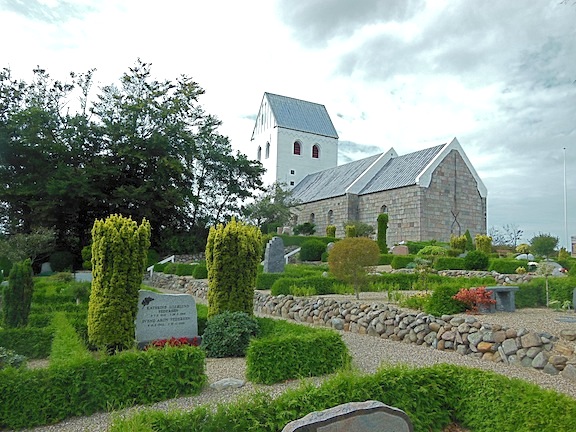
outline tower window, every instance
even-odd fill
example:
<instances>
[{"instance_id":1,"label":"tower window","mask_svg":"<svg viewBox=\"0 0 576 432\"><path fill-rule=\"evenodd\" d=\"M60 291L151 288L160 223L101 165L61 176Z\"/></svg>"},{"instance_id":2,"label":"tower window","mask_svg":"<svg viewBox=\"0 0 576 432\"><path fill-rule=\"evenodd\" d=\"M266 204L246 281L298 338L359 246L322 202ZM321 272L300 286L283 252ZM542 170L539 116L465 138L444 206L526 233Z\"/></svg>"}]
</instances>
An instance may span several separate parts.
<instances>
[{"instance_id":1,"label":"tower window","mask_svg":"<svg viewBox=\"0 0 576 432\"><path fill-rule=\"evenodd\" d=\"M293 154L296 155L301 155L301 147L300 143L296 141L293 145Z\"/></svg>"},{"instance_id":2,"label":"tower window","mask_svg":"<svg viewBox=\"0 0 576 432\"><path fill-rule=\"evenodd\" d=\"M318 145L314 145L312 148L312 157L315 158L319 158L319 149Z\"/></svg>"}]
</instances>

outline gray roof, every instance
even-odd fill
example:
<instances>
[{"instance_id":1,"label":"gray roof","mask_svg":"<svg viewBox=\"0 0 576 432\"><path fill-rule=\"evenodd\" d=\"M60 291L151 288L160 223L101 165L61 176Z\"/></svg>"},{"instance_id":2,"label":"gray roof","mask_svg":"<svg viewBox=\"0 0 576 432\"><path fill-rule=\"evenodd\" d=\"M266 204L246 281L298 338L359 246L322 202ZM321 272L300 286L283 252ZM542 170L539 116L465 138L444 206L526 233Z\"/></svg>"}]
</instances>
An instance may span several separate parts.
<instances>
[{"instance_id":1,"label":"gray roof","mask_svg":"<svg viewBox=\"0 0 576 432\"><path fill-rule=\"evenodd\" d=\"M440 152L445 145L444 144L411 153L393 158L377 173L359 193L361 195L408 186L416 184L416 178Z\"/></svg>"},{"instance_id":2,"label":"gray roof","mask_svg":"<svg viewBox=\"0 0 576 432\"><path fill-rule=\"evenodd\" d=\"M310 202L343 195L345 191L381 154L377 154L370 157L308 175L295 186L292 191L294 199L299 202Z\"/></svg>"},{"instance_id":3,"label":"gray roof","mask_svg":"<svg viewBox=\"0 0 576 432\"><path fill-rule=\"evenodd\" d=\"M324 105L269 93L265 93L274 116L279 127L330 137L335 138L339 138L326 109Z\"/></svg>"},{"instance_id":4,"label":"gray roof","mask_svg":"<svg viewBox=\"0 0 576 432\"><path fill-rule=\"evenodd\" d=\"M308 175L293 188L293 196L297 201L305 203L344 195L348 187L383 154L377 154L370 157L319 172ZM442 144L434 147L392 158L385 164L361 190L358 195L363 195L381 191L399 188L416 184L416 179L441 151L446 145Z\"/></svg>"}]
</instances>

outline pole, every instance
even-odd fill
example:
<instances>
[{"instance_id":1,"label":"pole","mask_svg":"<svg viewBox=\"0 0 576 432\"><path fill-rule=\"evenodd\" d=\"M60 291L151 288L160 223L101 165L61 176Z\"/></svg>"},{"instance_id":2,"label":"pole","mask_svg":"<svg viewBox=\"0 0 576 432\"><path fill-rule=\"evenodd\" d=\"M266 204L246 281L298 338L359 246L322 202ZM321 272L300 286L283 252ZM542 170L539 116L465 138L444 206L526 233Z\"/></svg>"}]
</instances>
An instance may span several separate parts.
<instances>
[{"instance_id":1,"label":"pole","mask_svg":"<svg viewBox=\"0 0 576 432\"><path fill-rule=\"evenodd\" d=\"M566 244L566 251L570 250L570 240L568 236L567 212L567 195L566 172L566 149L565 147L563 148L564 154L564 225Z\"/></svg>"}]
</instances>

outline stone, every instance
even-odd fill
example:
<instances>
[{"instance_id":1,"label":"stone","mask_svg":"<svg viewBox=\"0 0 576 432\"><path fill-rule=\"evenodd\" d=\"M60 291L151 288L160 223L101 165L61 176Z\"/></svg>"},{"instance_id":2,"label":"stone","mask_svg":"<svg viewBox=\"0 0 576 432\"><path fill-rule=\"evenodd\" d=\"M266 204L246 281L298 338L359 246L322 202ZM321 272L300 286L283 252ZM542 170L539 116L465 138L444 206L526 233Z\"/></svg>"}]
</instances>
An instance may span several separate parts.
<instances>
[{"instance_id":1,"label":"stone","mask_svg":"<svg viewBox=\"0 0 576 432\"><path fill-rule=\"evenodd\" d=\"M409 251L407 246L405 245L397 245L391 248L391 253L394 255L409 255Z\"/></svg>"},{"instance_id":2,"label":"stone","mask_svg":"<svg viewBox=\"0 0 576 432\"><path fill-rule=\"evenodd\" d=\"M502 342L502 343L501 347L503 352L506 356L509 356L515 354L518 350L515 339L507 339Z\"/></svg>"},{"instance_id":3,"label":"stone","mask_svg":"<svg viewBox=\"0 0 576 432\"><path fill-rule=\"evenodd\" d=\"M532 359L534 359L542 350L542 348L540 347L533 347L526 350L526 356Z\"/></svg>"},{"instance_id":4,"label":"stone","mask_svg":"<svg viewBox=\"0 0 576 432\"><path fill-rule=\"evenodd\" d=\"M576 366L572 365L573 364L568 364L560 374L563 377L574 382L576 382Z\"/></svg>"},{"instance_id":5,"label":"stone","mask_svg":"<svg viewBox=\"0 0 576 432\"><path fill-rule=\"evenodd\" d=\"M494 342L499 343L503 343L506 338L506 332L502 330L498 330L493 333Z\"/></svg>"},{"instance_id":6,"label":"stone","mask_svg":"<svg viewBox=\"0 0 576 432\"><path fill-rule=\"evenodd\" d=\"M478 343L477 348L478 351L484 353L492 351L494 344L490 342L487 342L483 341Z\"/></svg>"},{"instance_id":7,"label":"stone","mask_svg":"<svg viewBox=\"0 0 576 432\"><path fill-rule=\"evenodd\" d=\"M282 273L284 270L285 261L284 254L284 245L283 241L281 237L273 237L266 245L264 260L264 273Z\"/></svg>"},{"instance_id":8,"label":"stone","mask_svg":"<svg viewBox=\"0 0 576 432\"><path fill-rule=\"evenodd\" d=\"M560 331L560 336L564 339L568 340L569 341L575 341L576 339L576 330L566 329L564 329Z\"/></svg>"},{"instance_id":9,"label":"stone","mask_svg":"<svg viewBox=\"0 0 576 432\"><path fill-rule=\"evenodd\" d=\"M138 309L135 323L136 327L135 336L139 347L142 347L155 340L174 338L192 338L198 336L197 313L194 297L188 294L161 294L145 290L139 290Z\"/></svg>"},{"instance_id":10,"label":"stone","mask_svg":"<svg viewBox=\"0 0 576 432\"><path fill-rule=\"evenodd\" d=\"M220 391L229 388L239 388L244 386L245 382L245 381L239 379L233 378L225 378L218 381L211 384L210 383L210 388Z\"/></svg>"},{"instance_id":11,"label":"stone","mask_svg":"<svg viewBox=\"0 0 576 432\"><path fill-rule=\"evenodd\" d=\"M558 353L567 357L573 356L574 352L574 347L562 342L557 342L559 343L556 343L554 348Z\"/></svg>"},{"instance_id":12,"label":"stone","mask_svg":"<svg viewBox=\"0 0 576 432\"><path fill-rule=\"evenodd\" d=\"M408 416L402 411L378 401L368 401L364 402L351 402L321 411L308 414L302 418L288 423L281 432L337 432L344 431L367 432L413 432L414 428Z\"/></svg>"},{"instance_id":13,"label":"stone","mask_svg":"<svg viewBox=\"0 0 576 432\"><path fill-rule=\"evenodd\" d=\"M557 368L564 368L568 360L565 356L559 355L551 355L549 359L548 358L549 363L550 363Z\"/></svg>"},{"instance_id":14,"label":"stone","mask_svg":"<svg viewBox=\"0 0 576 432\"><path fill-rule=\"evenodd\" d=\"M523 348L538 347L542 345L542 342L540 336L533 332L530 332L520 337L522 346Z\"/></svg>"},{"instance_id":15,"label":"stone","mask_svg":"<svg viewBox=\"0 0 576 432\"><path fill-rule=\"evenodd\" d=\"M546 356L543 352L538 353L536 356L532 361L532 364L531 364L533 368L540 369L544 368L548 362L548 360Z\"/></svg>"},{"instance_id":16,"label":"stone","mask_svg":"<svg viewBox=\"0 0 576 432\"><path fill-rule=\"evenodd\" d=\"M483 335L481 332L476 332L478 333L472 333L468 335L468 340L470 345L475 346L477 346L480 341L482 341Z\"/></svg>"},{"instance_id":17,"label":"stone","mask_svg":"<svg viewBox=\"0 0 576 432\"><path fill-rule=\"evenodd\" d=\"M42 262L40 273L41 275L52 274L53 272L53 271L51 267L51 263L49 262L44 262L43 264Z\"/></svg>"},{"instance_id":18,"label":"stone","mask_svg":"<svg viewBox=\"0 0 576 432\"><path fill-rule=\"evenodd\" d=\"M559 374L559 370L555 368L552 364L548 363L544 366L543 371L543 372L548 374L551 375L557 375Z\"/></svg>"}]
</instances>

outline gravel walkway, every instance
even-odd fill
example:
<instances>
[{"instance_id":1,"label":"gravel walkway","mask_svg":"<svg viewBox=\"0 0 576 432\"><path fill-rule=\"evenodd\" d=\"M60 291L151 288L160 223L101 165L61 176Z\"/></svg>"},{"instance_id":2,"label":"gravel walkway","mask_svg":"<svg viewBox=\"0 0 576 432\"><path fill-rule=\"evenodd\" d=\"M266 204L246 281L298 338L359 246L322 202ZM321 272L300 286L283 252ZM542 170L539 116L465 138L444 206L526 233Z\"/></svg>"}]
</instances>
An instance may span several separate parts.
<instances>
[{"instance_id":1,"label":"gravel walkway","mask_svg":"<svg viewBox=\"0 0 576 432\"><path fill-rule=\"evenodd\" d=\"M424 346L393 341L347 332L340 332L353 357L356 368L363 372L370 373L374 372L383 364L406 364L418 367L446 363L472 367L491 371L537 384L542 387L564 393L576 399L576 386L561 376L551 376L533 369L488 362L468 356L461 356L453 352L438 351ZM219 403L233 401L242 396L255 391L265 391L274 396L299 385L298 381L268 386L258 385L248 382L242 388L217 391L207 387L200 395L175 399L151 405L149 408L160 410L189 409L202 404L214 405ZM479 317L482 321L518 329L522 327L540 332L544 331L557 335L563 328L576 329L576 323L558 323L557 319L563 317L576 317L573 312L560 313L542 309L524 309L514 313L501 313ZM70 419L55 425L35 428L29 430L40 432L63 431L106 431L114 416L124 416L143 407L135 407L115 413L101 413L86 417ZM209 384L228 377L245 380L245 358L233 359L207 359L206 366ZM363 292L362 301L378 301L377 294L366 296ZM312 378L313 382L320 383L323 378Z\"/></svg>"}]
</instances>

